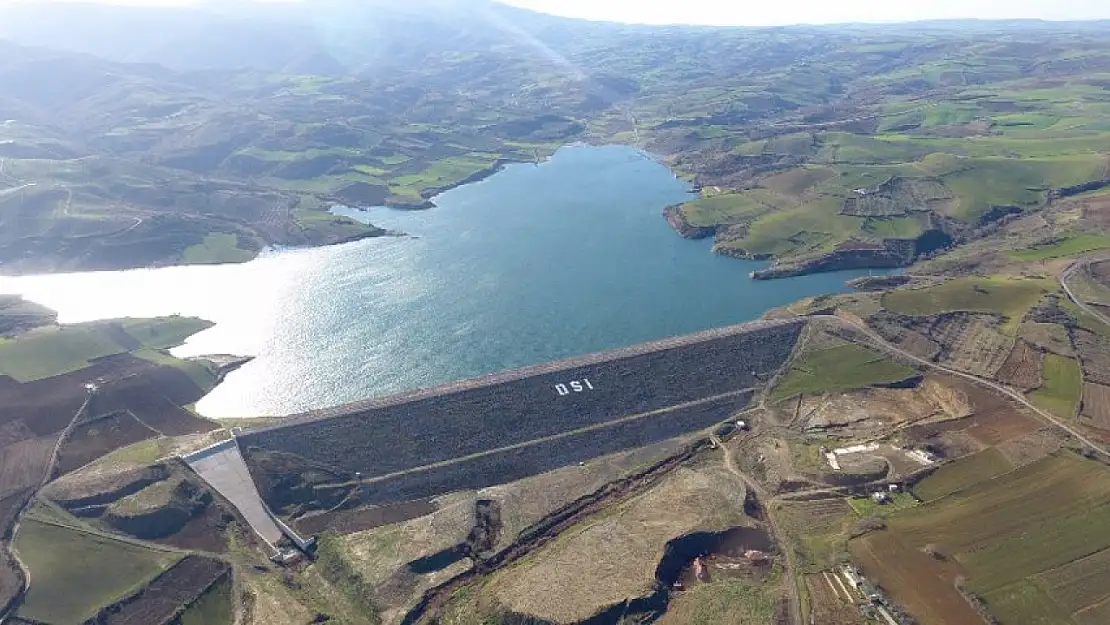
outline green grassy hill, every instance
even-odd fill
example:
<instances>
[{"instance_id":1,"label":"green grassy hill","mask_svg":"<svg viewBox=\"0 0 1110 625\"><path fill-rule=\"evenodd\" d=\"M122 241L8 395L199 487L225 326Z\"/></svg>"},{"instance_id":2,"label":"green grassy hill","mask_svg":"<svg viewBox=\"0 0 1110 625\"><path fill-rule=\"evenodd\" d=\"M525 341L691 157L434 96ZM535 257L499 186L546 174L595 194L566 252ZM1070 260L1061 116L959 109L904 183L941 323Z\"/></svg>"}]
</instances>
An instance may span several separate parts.
<instances>
[{"instance_id":1,"label":"green grassy hill","mask_svg":"<svg viewBox=\"0 0 1110 625\"><path fill-rule=\"evenodd\" d=\"M66 55L0 42L0 80L5 86L0 133L0 260L6 272L243 261L269 243L292 245L330 243L377 232L325 212L331 204L423 206L440 191L487 174L505 161L534 161L573 141L632 143L655 152L706 192L679 212L693 225L718 228L718 252L794 262L886 244L889 254L865 263L904 263L936 247L977 237L979 228L1011 213L1038 210L1054 190L1106 178L1110 119L1110 44L1103 25L968 24L960 28L908 25L886 31L860 27L785 30L652 28L564 20L489 3L462 12L449 3L432 10L379 4L342 7L350 31L342 47L321 40L323 13L289 9L281 23L259 25L242 16L97 7L60 14L31 6L15 11L0 32L18 41L50 44L94 56ZM150 24L150 32L179 31L158 25L204 25L195 41L147 40L140 30L125 51L110 37L124 18ZM35 37L34 17L45 11L65 39ZM183 71L219 68L220 77ZM45 85L43 75L75 77ZM384 57L367 40L390 50Z\"/></svg>"}]
</instances>

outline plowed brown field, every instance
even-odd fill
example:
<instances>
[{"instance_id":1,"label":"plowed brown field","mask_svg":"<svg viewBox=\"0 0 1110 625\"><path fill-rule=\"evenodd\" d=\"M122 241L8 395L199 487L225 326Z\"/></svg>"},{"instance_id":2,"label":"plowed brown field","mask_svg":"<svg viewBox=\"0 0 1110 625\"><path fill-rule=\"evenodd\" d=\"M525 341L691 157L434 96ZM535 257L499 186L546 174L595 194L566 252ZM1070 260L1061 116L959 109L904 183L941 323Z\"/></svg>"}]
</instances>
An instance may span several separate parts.
<instances>
[{"instance_id":1,"label":"plowed brown field","mask_svg":"<svg viewBox=\"0 0 1110 625\"><path fill-rule=\"evenodd\" d=\"M850 551L866 577L875 581L885 589L896 604L903 606L923 623L981 623L982 619L955 587L955 579L961 574L958 565L933 558L903 542L895 532L879 531L849 542Z\"/></svg>"},{"instance_id":2,"label":"plowed brown field","mask_svg":"<svg viewBox=\"0 0 1110 625\"><path fill-rule=\"evenodd\" d=\"M1006 360L994 377L1000 382L1024 390L1032 390L1040 387L1043 382L1042 370L1043 364L1043 354L1022 340L1018 340Z\"/></svg>"},{"instance_id":3,"label":"plowed brown field","mask_svg":"<svg viewBox=\"0 0 1110 625\"><path fill-rule=\"evenodd\" d=\"M1093 383L1085 383L1084 388L1081 421L1084 425L1104 430L1110 430L1110 387Z\"/></svg>"},{"instance_id":4,"label":"plowed brown field","mask_svg":"<svg viewBox=\"0 0 1110 625\"><path fill-rule=\"evenodd\" d=\"M939 437L947 432L962 432L972 437L985 446L991 446L1032 432L1040 428L1041 424L1033 418L1021 412L1017 406L1001 395L961 379L943 378L946 384L962 392L968 399L972 408L972 414L966 418L916 426L906 432L912 440L925 441Z\"/></svg>"}]
</instances>

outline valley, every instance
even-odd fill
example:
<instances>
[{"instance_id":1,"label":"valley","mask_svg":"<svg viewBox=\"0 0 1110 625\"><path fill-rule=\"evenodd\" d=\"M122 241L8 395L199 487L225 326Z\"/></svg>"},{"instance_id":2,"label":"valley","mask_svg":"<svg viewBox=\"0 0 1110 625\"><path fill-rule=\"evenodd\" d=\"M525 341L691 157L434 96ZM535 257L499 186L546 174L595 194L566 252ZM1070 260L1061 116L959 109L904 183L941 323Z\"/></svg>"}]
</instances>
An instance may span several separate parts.
<instances>
[{"instance_id":1,"label":"valley","mask_svg":"<svg viewBox=\"0 0 1110 625\"><path fill-rule=\"evenodd\" d=\"M759 29L633 26L557 18L492 2L327 0L311 11L297 5L216 10L0 4L0 416L0 621L17 625L308 625L948 624L1097 625L1108 620L1110 464L1110 46L1106 22L963 21Z\"/></svg>"}]
</instances>

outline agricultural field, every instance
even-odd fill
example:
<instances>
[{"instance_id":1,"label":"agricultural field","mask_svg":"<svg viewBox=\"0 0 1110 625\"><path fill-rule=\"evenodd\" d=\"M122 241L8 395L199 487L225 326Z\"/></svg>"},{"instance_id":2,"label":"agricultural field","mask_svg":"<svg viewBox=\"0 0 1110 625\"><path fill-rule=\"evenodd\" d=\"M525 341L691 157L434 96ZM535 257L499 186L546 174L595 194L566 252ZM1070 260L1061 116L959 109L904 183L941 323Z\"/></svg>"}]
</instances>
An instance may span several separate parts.
<instances>
[{"instance_id":1,"label":"agricultural field","mask_svg":"<svg viewBox=\"0 0 1110 625\"><path fill-rule=\"evenodd\" d=\"M158 433L142 423L130 412L117 412L107 414L97 418L86 420L72 429L64 444L58 452L58 470L63 473L74 471L115 450L142 441L159 437Z\"/></svg>"},{"instance_id":2,"label":"agricultural field","mask_svg":"<svg viewBox=\"0 0 1110 625\"><path fill-rule=\"evenodd\" d=\"M124 331L145 346L157 350L166 350L181 345L191 336L212 327L212 323L201 319L175 316L155 319L126 319L121 322Z\"/></svg>"},{"instance_id":3,"label":"agricultural field","mask_svg":"<svg viewBox=\"0 0 1110 625\"><path fill-rule=\"evenodd\" d=\"M853 343L805 353L793 366L773 390L771 396L778 401L799 395L832 394L869 386L898 382L916 375L916 371L911 367L894 362L878 353Z\"/></svg>"},{"instance_id":4,"label":"agricultural field","mask_svg":"<svg viewBox=\"0 0 1110 625\"><path fill-rule=\"evenodd\" d=\"M55 312L35 303L27 301L16 295L0 295L0 340L6 335L19 333L34 328L55 323L57 316Z\"/></svg>"},{"instance_id":5,"label":"agricultural field","mask_svg":"<svg viewBox=\"0 0 1110 625\"><path fill-rule=\"evenodd\" d=\"M804 576L805 586L809 602L809 610L815 622L830 625L860 625L865 622L864 618L856 604L857 597L853 595L855 591L842 581L838 581L838 574L836 570L830 570Z\"/></svg>"},{"instance_id":6,"label":"agricultural field","mask_svg":"<svg viewBox=\"0 0 1110 625\"><path fill-rule=\"evenodd\" d=\"M1110 384L1110 338L1096 332L1081 330L1073 333L1074 342L1082 367L1083 377L1086 381L1103 384Z\"/></svg>"},{"instance_id":7,"label":"agricultural field","mask_svg":"<svg viewBox=\"0 0 1110 625\"><path fill-rule=\"evenodd\" d=\"M1029 390L1041 387L1044 382L1043 372L1044 362L1044 354L1031 346L1023 340L1018 340L1002 365L994 375L995 379L1005 384L1024 390Z\"/></svg>"},{"instance_id":8,"label":"agricultural field","mask_svg":"<svg viewBox=\"0 0 1110 625\"><path fill-rule=\"evenodd\" d=\"M1019 331L1020 338L1039 350L1067 357L1075 357L1075 350L1072 344L1066 327L1057 323L1039 323L1031 321L1024 322Z\"/></svg>"},{"instance_id":9,"label":"agricultural field","mask_svg":"<svg viewBox=\"0 0 1110 625\"><path fill-rule=\"evenodd\" d=\"M919 502L912 494L904 492L892 494L889 503L879 503L870 497L854 497L849 499L848 503L856 514L862 518L878 516L888 516L897 512L917 506Z\"/></svg>"},{"instance_id":10,"label":"agricultural field","mask_svg":"<svg viewBox=\"0 0 1110 625\"><path fill-rule=\"evenodd\" d=\"M143 548L102 536L34 519L25 519L15 540L15 549L31 571L33 582L19 611L21 617L52 624L77 624L96 615L98 610L131 594L175 563L179 556Z\"/></svg>"},{"instance_id":11,"label":"agricultural field","mask_svg":"<svg viewBox=\"0 0 1110 625\"><path fill-rule=\"evenodd\" d=\"M1007 319L1001 329L1011 333L1017 329L1025 314L1029 310L1047 295L1057 290L1054 282L1045 279L993 277L989 278L964 278L950 279L936 286L895 290L884 295L883 306L889 311L900 314L919 316L926 316L958 311L1001 314Z\"/></svg>"},{"instance_id":12,"label":"agricultural field","mask_svg":"<svg viewBox=\"0 0 1110 625\"><path fill-rule=\"evenodd\" d=\"M1083 273L1088 276L1104 289L1110 290L1110 261L1102 261L1090 264L1087 269Z\"/></svg>"},{"instance_id":13,"label":"agricultural field","mask_svg":"<svg viewBox=\"0 0 1110 625\"><path fill-rule=\"evenodd\" d=\"M1084 424L1102 430L1110 430L1110 387L1092 383L1086 383L1083 388L1083 399L1080 421Z\"/></svg>"},{"instance_id":14,"label":"agricultural field","mask_svg":"<svg viewBox=\"0 0 1110 625\"><path fill-rule=\"evenodd\" d=\"M0 342L0 376L7 376L21 383L32 382L77 371L91 366L93 360L122 353L128 351L98 326L60 326L36 329L11 340Z\"/></svg>"},{"instance_id":15,"label":"agricultural field","mask_svg":"<svg viewBox=\"0 0 1110 625\"><path fill-rule=\"evenodd\" d=\"M143 340L128 334L120 323L95 323L66 326L50 325L17 333L0 341L1 361L0 382L0 450L0 496L5 502L16 501L11 495L19 492L21 500L43 481L60 433L74 421L69 437L59 445L54 475L76 470L128 444L165 435L202 433L217 427L180 407L195 402L205 391L186 372L187 366L165 354L143 346ZM15 545L19 549L33 542L40 565L50 569L41 579L64 585L74 582L53 558L64 558L75 533L42 520L22 523ZM51 603L54 592L67 593L41 583L35 574L35 587L23 608L34 614L51 615L54 608L62 612L62 622L79 621L78 609L95 609L80 592L72 593L77 604ZM195 320L170 320L134 321L140 334L159 327L175 341L197 328ZM5 603L10 597L13 571L6 561L1 573ZM127 589L102 587L105 581L90 582L89 592L106 595ZM89 539L90 560L114 545ZM137 559L133 568L135 576L160 566ZM52 552L46 547L56 545L40 535L57 533L61 551ZM129 564L120 562L122 583L131 583ZM0 531L8 532L13 518L0 514ZM158 354L161 363L133 356L131 352ZM89 382L97 384L97 393L90 398ZM127 544L121 543L121 557L128 555ZM205 368L209 381L215 376Z\"/></svg>"},{"instance_id":16,"label":"agricultural field","mask_svg":"<svg viewBox=\"0 0 1110 625\"><path fill-rule=\"evenodd\" d=\"M896 599L900 593L915 596L903 604L922 619L943 606L939 598L934 600L915 591L957 574L966 578L966 588L982 597L991 611L1006 623L1035 623L1039 614L1056 622L1069 622L1068 615L1100 602L1106 594L1094 588L1106 589L1105 570L1089 562L1110 546L1110 542L1099 529L1110 520L1107 496L1110 491L1110 473L1105 466L1062 450L1043 459L992 479L986 474L978 484L965 485L963 489L889 518L887 531L869 535L853 546L853 553L869 561L865 564ZM928 544L944 558L920 558L921 570L897 569ZM1061 592L1061 578L1076 581ZM930 559L937 564L925 566Z\"/></svg>"},{"instance_id":17,"label":"agricultural field","mask_svg":"<svg viewBox=\"0 0 1110 625\"><path fill-rule=\"evenodd\" d=\"M939 344L942 348L935 360L952 368L986 378L994 377L1005 363L1014 343L1012 338L1001 331L1001 325L998 318L992 315L956 313L948 313L934 318L928 333L929 338Z\"/></svg>"},{"instance_id":18,"label":"agricultural field","mask_svg":"<svg viewBox=\"0 0 1110 625\"><path fill-rule=\"evenodd\" d=\"M203 242L185 248L181 253L181 263L186 264L206 264L239 263L252 259L257 254L255 250L241 248L237 235L224 233L210 233L204 236Z\"/></svg>"},{"instance_id":19,"label":"agricultural field","mask_svg":"<svg viewBox=\"0 0 1110 625\"><path fill-rule=\"evenodd\" d=\"M235 622L234 605L234 585L230 576L226 576L214 583L180 615L173 625L231 625Z\"/></svg>"},{"instance_id":20,"label":"agricultural field","mask_svg":"<svg viewBox=\"0 0 1110 625\"><path fill-rule=\"evenodd\" d=\"M1043 261L1057 258L1073 256L1088 252L1110 248L1110 236L1103 233L1075 233L1050 240L1025 249L1010 252L1010 257L1015 260L1028 262L1033 261Z\"/></svg>"},{"instance_id":21,"label":"agricultural field","mask_svg":"<svg viewBox=\"0 0 1110 625\"><path fill-rule=\"evenodd\" d=\"M1083 376L1078 363L1073 359L1050 354L1044 358L1044 384L1029 396L1037 405L1061 417L1072 418L1076 416L1076 410L1083 396Z\"/></svg>"},{"instance_id":22,"label":"agricultural field","mask_svg":"<svg viewBox=\"0 0 1110 625\"><path fill-rule=\"evenodd\" d=\"M996 448L992 447L985 450L944 465L913 487L913 493L920 499L927 502L955 493L984 481L997 477L1008 472L1014 468L1010 461Z\"/></svg>"},{"instance_id":23,"label":"agricultural field","mask_svg":"<svg viewBox=\"0 0 1110 625\"><path fill-rule=\"evenodd\" d=\"M853 559L867 578L878 583L890 599L913 615L922 623L978 623L981 619L977 613L957 590L954 584L961 571L957 563L935 559L906 541L896 532L886 530L870 533L849 542L849 550ZM916 514L915 509L906 514Z\"/></svg>"},{"instance_id":24,"label":"agricultural field","mask_svg":"<svg viewBox=\"0 0 1110 625\"><path fill-rule=\"evenodd\" d=\"M133 594L126 597L116 604L101 609L99 622L105 625L128 625L134 623L157 625L182 625L202 623L214 625L230 625L233 617L231 599L229 592L230 574L229 565L221 561L200 556L186 556ZM212 620L197 621L201 618L207 618ZM210 589L217 591L208 595Z\"/></svg>"}]
</instances>

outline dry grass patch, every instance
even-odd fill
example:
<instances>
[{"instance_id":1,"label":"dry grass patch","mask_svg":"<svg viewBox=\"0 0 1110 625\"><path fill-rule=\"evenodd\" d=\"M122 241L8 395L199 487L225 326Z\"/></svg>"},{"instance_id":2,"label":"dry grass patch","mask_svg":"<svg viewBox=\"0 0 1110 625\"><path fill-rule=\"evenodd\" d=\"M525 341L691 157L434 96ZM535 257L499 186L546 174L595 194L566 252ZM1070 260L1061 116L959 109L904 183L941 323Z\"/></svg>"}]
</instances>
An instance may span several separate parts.
<instances>
[{"instance_id":1,"label":"dry grass patch","mask_svg":"<svg viewBox=\"0 0 1110 625\"><path fill-rule=\"evenodd\" d=\"M1006 457L1015 468L1022 467L1040 460L1060 450L1063 443L1062 439L1065 435L1060 431L1053 428L1045 428L1005 442L1000 444L995 448Z\"/></svg>"},{"instance_id":2,"label":"dry grass patch","mask_svg":"<svg viewBox=\"0 0 1110 625\"><path fill-rule=\"evenodd\" d=\"M1110 430L1110 387L1092 383L1085 383L1083 392L1081 422L1085 425L1104 430Z\"/></svg>"},{"instance_id":3,"label":"dry grass patch","mask_svg":"<svg viewBox=\"0 0 1110 625\"><path fill-rule=\"evenodd\" d=\"M438 499L439 509L430 515L337 538L343 546L342 556L374 591L374 599L386 624L399 621L421 592L470 566L470 560L466 559L429 574L415 574L406 567L407 563L447 550L464 541L473 524L475 500L492 498L501 504L503 523L496 549L505 548L522 531L556 509L636 470L674 454L683 443L676 440L638 450L617 454L592 461L585 466L573 466L475 492L454 494Z\"/></svg>"},{"instance_id":4,"label":"dry grass patch","mask_svg":"<svg viewBox=\"0 0 1110 625\"><path fill-rule=\"evenodd\" d=\"M1067 357L1075 357L1075 351L1070 339L1066 328L1060 324L1050 323L1024 322L1020 327L1019 336L1034 346L1048 352Z\"/></svg>"},{"instance_id":5,"label":"dry grass patch","mask_svg":"<svg viewBox=\"0 0 1110 625\"><path fill-rule=\"evenodd\" d=\"M569 530L554 542L523 562L499 575L495 585L498 602L513 611L559 622L573 622L587 618L607 607L651 592L655 583L655 572L669 540L696 531L720 531L751 522L743 513L744 488L740 480L722 468L700 469L681 468L649 491Z\"/></svg>"},{"instance_id":6,"label":"dry grass patch","mask_svg":"<svg viewBox=\"0 0 1110 625\"><path fill-rule=\"evenodd\" d=\"M1014 344L1013 339L998 331L998 323L995 317L987 315L972 315L957 324L951 333L939 339L944 347L939 362L959 370L983 377L993 377L1003 365L1009 355Z\"/></svg>"},{"instance_id":7,"label":"dry grass patch","mask_svg":"<svg viewBox=\"0 0 1110 625\"><path fill-rule=\"evenodd\" d=\"M790 542L796 556L798 566L805 572L816 572L826 569L835 564L846 551L846 544L851 527L858 520L858 516L844 499L835 498L815 501L784 501L776 503L781 528Z\"/></svg>"}]
</instances>

